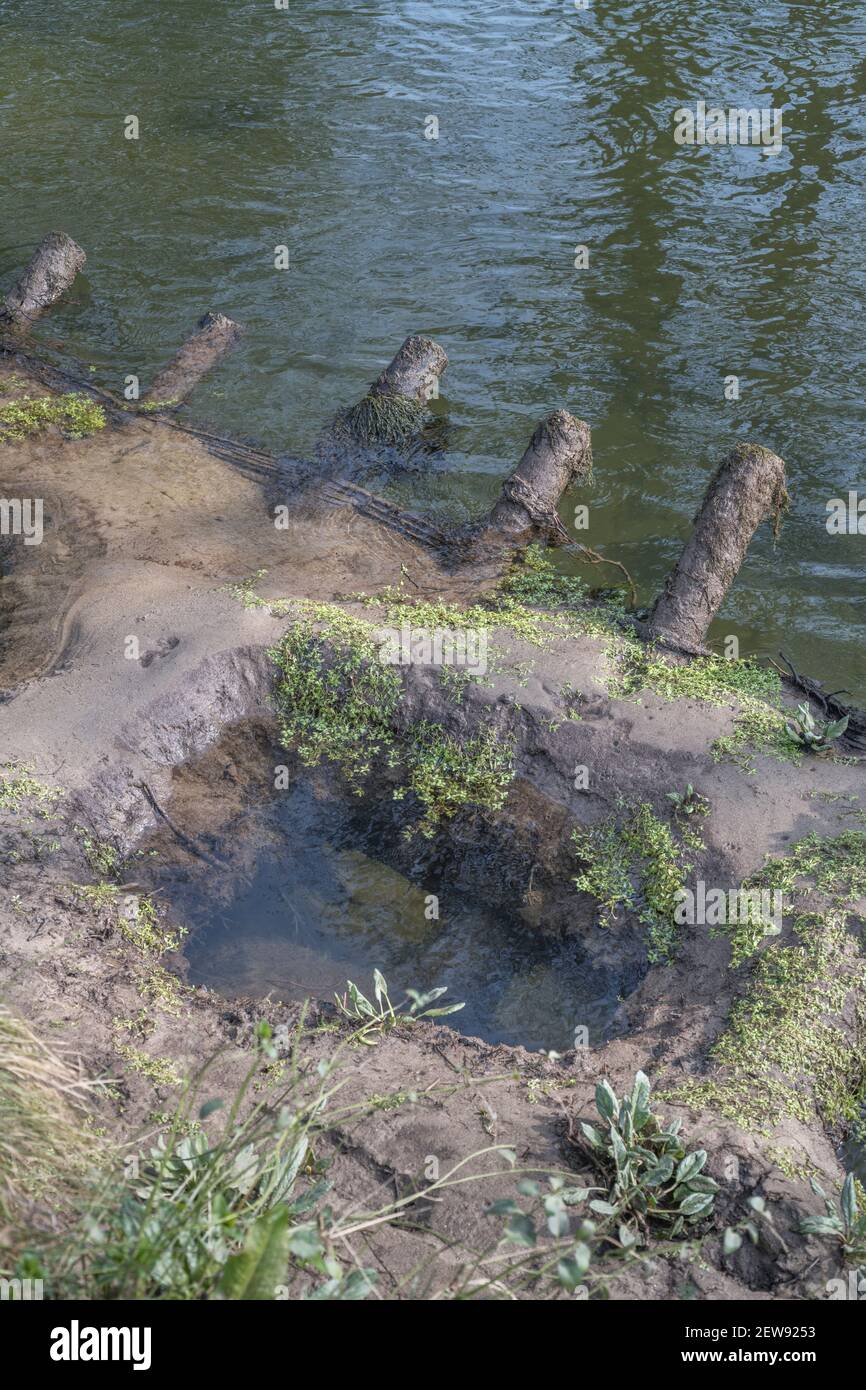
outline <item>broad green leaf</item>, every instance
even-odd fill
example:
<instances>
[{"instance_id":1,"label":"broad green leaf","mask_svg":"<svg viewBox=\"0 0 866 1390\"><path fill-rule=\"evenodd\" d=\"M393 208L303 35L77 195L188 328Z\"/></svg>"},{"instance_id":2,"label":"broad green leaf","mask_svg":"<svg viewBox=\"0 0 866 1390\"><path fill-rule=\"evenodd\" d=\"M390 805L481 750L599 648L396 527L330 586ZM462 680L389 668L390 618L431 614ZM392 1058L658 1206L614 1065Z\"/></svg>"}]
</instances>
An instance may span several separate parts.
<instances>
[{"instance_id":1,"label":"broad green leaf","mask_svg":"<svg viewBox=\"0 0 866 1390\"><path fill-rule=\"evenodd\" d=\"M597 1084L595 1092L596 1105L600 1115L609 1122L619 1115L619 1103L616 1096L606 1079Z\"/></svg>"},{"instance_id":2,"label":"broad green leaf","mask_svg":"<svg viewBox=\"0 0 866 1390\"><path fill-rule=\"evenodd\" d=\"M645 1176L643 1181L646 1186L652 1187L661 1186L673 1176L674 1166L673 1160L666 1156L661 1159Z\"/></svg>"},{"instance_id":3,"label":"broad green leaf","mask_svg":"<svg viewBox=\"0 0 866 1390\"><path fill-rule=\"evenodd\" d=\"M616 1214L616 1208L606 1201L598 1199L594 1199L589 1203L590 1209L598 1214L612 1216Z\"/></svg>"},{"instance_id":4,"label":"broad green leaf","mask_svg":"<svg viewBox=\"0 0 866 1390\"><path fill-rule=\"evenodd\" d=\"M707 1160L707 1153L703 1150L698 1150L686 1155L677 1167L675 1179L678 1184L687 1182L701 1171Z\"/></svg>"},{"instance_id":5,"label":"broad green leaf","mask_svg":"<svg viewBox=\"0 0 866 1390\"><path fill-rule=\"evenodd\" d=\"M556 1212L551 1212L547 1217L547 1226L551 1235L556 1238L562 1238L568 1235L570 1228L569 1219L566 1210Z\"/></svg>"},{"instance_id":6,"label":"broad green leaf","mask_svg":"<svg viewBox=\"0 0 866 1390\"><path fill-rule=\"evenodd\" d=\"M377 1003L381 1004L383 996L387 996L388 992L387 982L381 972L375 967L373 973L374 990Z\"/></svg>"},{"instance_id":7,"label":"broad green leaf","mask_svg":"<svg viewBox=\"0 0 866 1390\"><path fill-rule=\"evenodd\" d=\"M694 1216L703 1214L711 1209L714 1203L714 1198L713 1194L691 1193L680 1204L680 1213L685 1216Z\"/></svg>"},{"instance_id":8,"label":"broad green leaf","mask_svg":"<svg viewBox=\"0 0 866 1390\"><path fill-rule=\"evenodd\" d=\"M853 1227L858 1217L858 1208L854 1178L853 1174L849 1173L844 1182L841 1195L840 1206L847 1227Z\"/></svg>"},{"instance_id":9,"label":"broad green leaf","mask_svg":"<svg viewBox=\"0 0 866 1390\"><path fill-rule=\"evenodd\" d=\"M229 1257L225 1264L218 1289L225 1298L233 1300L273 1299L278 1285L284 1283L289 1255L288 1211L282 1207L256 1220L248 1230L242 1251Z\"/></svg>"},{"instance_id":10,"label":"broad green leaf","mask_svg":"<svg viewBox=\"0 0 866 1390\"><path fill-rule=\"evenodd\" d=\"M522 1215L521 1209L513 1199L509 1198L504 1198L495 1200L484 1208L484 1214L490 1216L501 1216Z\"/></svg>"},{"instance_id":11,"label":"broad green leaf","mask_svg":"<svg viewBox=\"0 0 866 1390\"><path fill-rule=\"evenodd\" d=\"M325 1250L317 1228L311 1224L306 1224L290 1228L288 1244L290 1253L302 1260L313 1260L321 1256Z\"/></svg>"},{"instance_id":12,"label":"broad green leaf","mask_svg":"<svg viewBox=\"0 0 866 1390\"><path fill-rule=\"evenodd\" d=\"M505 1239L514 1243L530 1248L535 1246L537 1239L536 1230L532 1219L523 1213L512 1216L505 1228L504 1235Z\"/></svg>"}]
</instances>

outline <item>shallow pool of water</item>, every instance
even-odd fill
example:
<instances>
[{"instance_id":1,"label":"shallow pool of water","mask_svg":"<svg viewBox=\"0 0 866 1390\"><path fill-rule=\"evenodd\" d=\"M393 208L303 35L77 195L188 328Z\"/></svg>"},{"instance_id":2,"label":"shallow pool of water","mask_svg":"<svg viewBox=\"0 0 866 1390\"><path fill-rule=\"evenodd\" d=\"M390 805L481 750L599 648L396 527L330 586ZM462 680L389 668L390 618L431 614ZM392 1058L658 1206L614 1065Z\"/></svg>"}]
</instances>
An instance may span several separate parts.
<instances>
[{"instance_id":1,"label":"shallow pool of water","mask_svg":"<svg viewBox=\"0 0 866 1390\"><path fill-rule=\"evenodd\" d=\"M185 950L192 983L210 986L229 996L247 995L291 1001L310 996L329 1000L351 980L370 995L372 967L383 970L396 1001L406 988L448 987L447 1002L465 1002L465 1008L444 1021L465 1033L488 1040L563 1051L575 1044L575 1029L587 1029L577 1040L596 1046L609 1034L620 993L636 983L634 965L591 958L577 934L544 935L522 913L497 906L496 885L479 884L475 896L453 890L446 878L411 878L382 862L364 826L364 813L337 801L323 800L303 781L273 805L245 817L242 834L258 846L251 871L229 874L219 884L211 878L206 895L199 876L168 886L174 915L191 929Z\"/></svg>"}]
</instances>

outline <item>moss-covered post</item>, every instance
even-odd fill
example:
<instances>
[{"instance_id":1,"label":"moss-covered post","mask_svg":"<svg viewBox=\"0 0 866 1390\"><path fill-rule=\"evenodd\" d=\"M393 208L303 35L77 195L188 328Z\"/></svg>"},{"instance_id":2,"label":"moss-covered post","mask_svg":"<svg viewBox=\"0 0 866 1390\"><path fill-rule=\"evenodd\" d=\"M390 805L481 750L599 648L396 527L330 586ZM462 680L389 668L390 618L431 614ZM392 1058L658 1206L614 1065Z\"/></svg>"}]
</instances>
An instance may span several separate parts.
<instances>
[{"instance_id":1,"label":"moss-covered post","mask_svg":"<svg viewBox=\"0 0 866 1390\"><path fill-rule=\"evenodd\" d=\"M739 443L721 463L709 485L694 524L693 532L653 609L648 623L647 634L686 648L702 647L711 623L740 568L755 530L765 520L772 519L776 528L788 503L784 462L772 452L755 444Z\"/></svg>"},{"instance_id":2,"label":"moss-covered post","mask_svg":"<svg viewBox=\"0 0 866 1390\"><path fill-rule=\"evenodd\" d=\"M220 313L207 312L199 321L195 331L165 368L156 376L149 389L142 397L143 402L152 405L170 405L179 403L186 399L204 375L235 346L244 331L237 323Z\"/></svg>"},{"instance_id":3,"label":"moss-covered post","mask_svg":"<svg viewBox=\"0 0 866 1390\"><path fill-rule=\"evenodd\" d=\"M429 418L427 403L436 393L438 381L448 362L446 352L433 339L419 335L410 335L389 364L372 384L367 394L354 405L339 412L334 423L335 435L369 448L381 445L404 448L411 444Z\"/></svg>"},{"instance_id":4,"label":"moss-covered post","mask_svg":"<svg viewBox=\"0 0 866 1390\"><path fill-rule=\"evenodd\" d=\"M68 290L86 262L86 253L73 239L61 232L50 232L43 239L14 287L0 307L0 329L24 328L54 304Z\"/></svg>"},{"instance_id":5,"label":"moss-covered post","mask_svg":"<svg viewBox=\"0 0 866 1390\"><path fill-rule=\"evenodd\" d=\"M590 479L592 470L591 434L588 424L559 409L537 426L519 464L503 485L501 495L488 517L487 530L514 537L543 535L553 543L566 543L569 537L556 511L560 496L571 483Z\"/></svg>"}]
</instances>

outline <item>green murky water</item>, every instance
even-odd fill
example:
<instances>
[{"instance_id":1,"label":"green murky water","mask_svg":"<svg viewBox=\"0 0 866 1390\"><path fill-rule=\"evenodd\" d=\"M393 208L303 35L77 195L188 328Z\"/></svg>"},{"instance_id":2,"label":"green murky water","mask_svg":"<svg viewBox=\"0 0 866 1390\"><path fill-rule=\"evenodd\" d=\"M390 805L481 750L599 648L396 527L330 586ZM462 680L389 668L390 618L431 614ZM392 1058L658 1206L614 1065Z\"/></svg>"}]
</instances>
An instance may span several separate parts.
<instances>
[{"instance_id":1,"label":"green murky water","mask_svg":"<svg viewBox=\"0 0 866 1390\"><path fill-rule=\"evenodd\" d=\"M4 284L46 228L63 227L89 250L89 269L70 302L42 328L95 367L94 379L116 390L130 371L146 377L169 355L205 307L223 308L248 326L244 347L195 399L199 414L283 450L304 451L335 404L352 400L410 330L435 334L452 359L439 409L451 419L450 473L411 482L416 502L469 514L491 497L541 415L562 405L593 423L597 469L588 542L626 563L648 599L674 559L714 460L737 438L757 439L787 459L796 509L775 552L768 533L758 539L715 634L737 633L743 652L787 650L803 668L866 696L865 535L828 536L824 504L858 486L866 497L862 223L866 110L866 16L860 7L728 0L709 6L533 0L342 4L294 0L285 12L266 0L127 0L5 1L0 4L0 122L4 191L0 276ZM672 111L702 99L712 105L784 107L784 149L675 146ZM740 400L724 400L724 377L740 376ZM275 245L290 247L290 269L273 269ZM124 139L125 116L139 117L140 139ZM573 268L577 244L589 247L589 269ZM427 116L438 116L439 140L424 139Z\"/></svg>"}]
</instances>

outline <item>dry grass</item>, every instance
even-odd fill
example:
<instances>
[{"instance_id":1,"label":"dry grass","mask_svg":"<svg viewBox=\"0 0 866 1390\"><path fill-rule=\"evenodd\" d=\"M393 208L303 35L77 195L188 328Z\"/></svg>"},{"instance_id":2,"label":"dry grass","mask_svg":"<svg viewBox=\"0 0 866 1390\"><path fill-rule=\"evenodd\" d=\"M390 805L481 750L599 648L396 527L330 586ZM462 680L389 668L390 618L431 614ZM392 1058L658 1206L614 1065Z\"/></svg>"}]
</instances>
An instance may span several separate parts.
<instances>
[{"instance_id":1,"label":"dry grass","mask_svg":"<svg viewBox=\"0 0 866 1390\"><path fill-rule=\"evenodd\" d=\"M72 1192L78 1179L99 1159L100 1144L95 1133L88 1127L86 1101L97 1083L86 1080L71 1060L39 1039L27 1023L0 1002L0 1217L7 1219L25 1203L50 1195L51 1207L56 1210Z\"/></svg>"}]
</instances>

